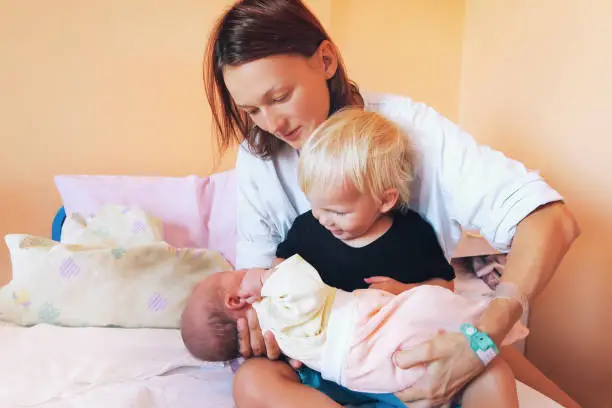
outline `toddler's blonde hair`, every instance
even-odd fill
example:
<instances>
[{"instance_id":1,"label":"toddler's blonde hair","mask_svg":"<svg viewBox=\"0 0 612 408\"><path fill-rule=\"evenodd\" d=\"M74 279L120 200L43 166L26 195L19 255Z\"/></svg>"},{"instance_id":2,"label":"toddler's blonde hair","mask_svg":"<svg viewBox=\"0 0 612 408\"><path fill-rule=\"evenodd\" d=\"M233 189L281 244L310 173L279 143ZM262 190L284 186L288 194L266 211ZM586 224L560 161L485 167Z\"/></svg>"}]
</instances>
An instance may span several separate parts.
<instances>
[{"instance_id":1,"label":"toddler's blonde hair","mask_svg":"<svg viewBox=\"0 0 612 408\"><path fill-rule=\"evenodd\" d=\"M307 194L315 188L340 188L349 182L360 194L370 194L376 199L380 199L385 191L393 188L397 189L399 197L394 210L406 211L411 195L410 185L413 179L413 150L409 139L397 125L377 113L365 111L358 108L346 108L335 113L318 127L300 151L298 176L301 189Z\"/></svg>"}]
</instances>

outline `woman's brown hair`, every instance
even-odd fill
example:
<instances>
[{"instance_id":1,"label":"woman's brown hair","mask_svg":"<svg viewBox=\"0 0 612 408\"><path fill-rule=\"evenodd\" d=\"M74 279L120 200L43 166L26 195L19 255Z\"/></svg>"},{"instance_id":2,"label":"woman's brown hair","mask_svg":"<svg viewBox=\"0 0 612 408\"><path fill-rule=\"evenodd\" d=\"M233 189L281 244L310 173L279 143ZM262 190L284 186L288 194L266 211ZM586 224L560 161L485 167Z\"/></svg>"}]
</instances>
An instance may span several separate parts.
<instances>
[{"instance_id":1,"label":"woman's brown hair","mask_svg":"<svg viewBox=\"0 0 612 408\"><path fill-rule=\"evenodd\" d=\"M236 66L259 59L280 54L291 54L311 57L324 40L332 41L319 21L300 0L241 0L232 6L217 22L211 34L207 48L204 64L204 80L207 98L212 110L214 125L218 147L222 153L233 145L246 140L251 151L260 157L268 159L273 156L284 143L271 134L255 126L246 114L238 110L224 82L223 69L227 66ZM330 114L348 105L362 105L363 101L355 84L349 80L339 55L338 67L335 75L327 81L330 97Z\"/></svg>"}]
</instances>

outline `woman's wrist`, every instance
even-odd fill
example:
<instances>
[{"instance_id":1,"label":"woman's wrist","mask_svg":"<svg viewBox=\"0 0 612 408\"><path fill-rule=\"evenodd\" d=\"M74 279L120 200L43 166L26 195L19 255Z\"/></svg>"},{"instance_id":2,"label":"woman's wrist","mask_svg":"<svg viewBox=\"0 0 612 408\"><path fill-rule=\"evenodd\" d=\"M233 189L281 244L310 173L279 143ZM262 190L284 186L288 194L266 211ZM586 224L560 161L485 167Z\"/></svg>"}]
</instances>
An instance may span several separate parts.
<instances>
[{"instance_id":1,"label":"woman's wrist","mask_svg":"<svg viewBox=\"0 0 612 408\"><path fill-rule=\"evenodd\" d=\"M507 281L502 280L497 286L494 293L494 298L503 298L513 300L519 303L521 307L521 314L528 313L529 302L528 298L515 282Z\"/></svg>"},{"instance_id":2,"label":"woman's wrist","mask_svg":"<svg viewBox=\"0 0 612 408\"><path fill-rule=\"evenodd\" d=\"M500 346L502 342L515 324L520 318L522 314L522 307L520 302L514 299L508 298L494 298L479 321L475 325L477 329L489 335L495 344Z\"/></svg>"},{"instance_id":3,"label":"woman's wrist","mask_svg":"<svg viewBox=\"0 0 612 408\"><path fill-rule=\"evenodd\" d=\"M461 332L466 338L471 349L485 367L494 360L499 353L499 349L495 343L488 334L479 330L469 323L466 323L461 326Z\"/></svg>"}]
</instances>

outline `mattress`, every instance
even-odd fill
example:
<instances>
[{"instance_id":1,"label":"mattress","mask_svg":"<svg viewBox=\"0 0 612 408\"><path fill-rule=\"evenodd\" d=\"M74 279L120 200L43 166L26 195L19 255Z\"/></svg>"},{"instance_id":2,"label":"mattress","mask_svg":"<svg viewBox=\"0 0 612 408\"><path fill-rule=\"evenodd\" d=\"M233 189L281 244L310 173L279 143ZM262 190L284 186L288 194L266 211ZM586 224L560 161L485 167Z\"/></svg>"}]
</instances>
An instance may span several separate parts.
<instances>
[{"instance_id":1,"label":"mattress","mask_svg":"<svg viewBox=\"0 0 612 408\"><path fill-rule=\"evenodd\" d=\"M83 408L229 408L234 407L231 392L233 371L229 364L215 363L202 363L192 358L184 348L178 330L102 328L71 328L43 325L27 328L0 323L0 407ZM557 404L525 385L518 383L520 406L526 408L559 408Z\"/></svg>"}]
</instances>

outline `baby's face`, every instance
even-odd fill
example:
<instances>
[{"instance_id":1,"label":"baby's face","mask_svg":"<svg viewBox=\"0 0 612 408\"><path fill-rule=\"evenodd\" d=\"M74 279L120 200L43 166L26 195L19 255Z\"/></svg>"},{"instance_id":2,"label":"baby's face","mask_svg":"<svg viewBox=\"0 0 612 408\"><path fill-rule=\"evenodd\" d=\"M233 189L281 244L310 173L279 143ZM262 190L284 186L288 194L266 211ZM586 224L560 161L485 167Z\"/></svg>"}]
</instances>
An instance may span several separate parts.
<instances>
[{"instance_id":1,"label":"baby's face","mask_svg":"<svg viewBox=\"0 0 612 408\"><path fill-rule=\"evenodd\" d=\"M231 318L236 319L245 315L247 309L251 306L246 304L246 301L239 295L242 283L247 270L238 270L236 271L227 271L215 273L211 275L203 282L200 302L219 302L216 307L224 309L226 314ZM213 295L212 299L210 295Z\"/></svg>"},{"instance_id":2,"label":"baby's face","mask_svg":"<svg viewBox=\"0 0 612 408\"><path fill-rule=\"evenodd\" d=\"M215 273L209 277L216 280L216 286L222 288L224 292L232 294L237 293L244 278L246 271L244 270L238 270L234 271L226 271Z\"/></svg>"}]
</instances>

